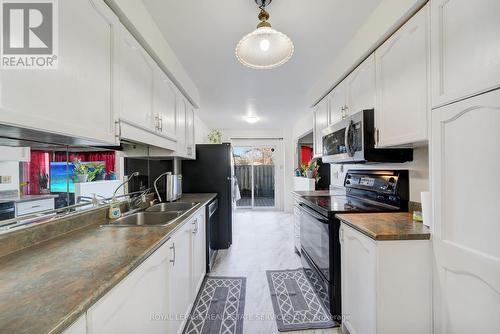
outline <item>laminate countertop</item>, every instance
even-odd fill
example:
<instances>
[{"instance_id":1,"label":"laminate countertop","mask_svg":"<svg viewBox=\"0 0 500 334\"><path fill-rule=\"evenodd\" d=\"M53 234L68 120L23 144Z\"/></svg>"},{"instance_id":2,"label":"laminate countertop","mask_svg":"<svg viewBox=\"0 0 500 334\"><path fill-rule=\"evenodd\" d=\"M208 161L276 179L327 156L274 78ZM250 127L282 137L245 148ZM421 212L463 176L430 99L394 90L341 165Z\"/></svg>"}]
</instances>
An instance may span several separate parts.
<instances>
[{"instance_id":1,"label":"laminate countertop","mask_svg":"<svg viewBox=\"0 0 500 334\"><path fill-rule=\"evenodd\" d=\"M0 333L60 333L77 319L119 282L131 272L166 241L175 230L189 220L200 207L192 208L182 219L166 227L101 227L97 224L61 236L16 252L0 258ZM203 206L210 202L218 194L185 194L179 202L199 202Z\"/></svg>"},{"instance_id":2,"label":"laminate countertop","mask_svg":"<svg viewBox=\"0 0 500 334\"><path fill-rule=\"evenodd\" d=\"M413 221L412 214L408 213L369 213L365 214L357 213L355 214L337 214L336 217L351 227L357 230L371 238L377 241L394 240L429 240L431 235L428 227L419 222Z\"/></svg>"},{"instance_id":3,"label":"laminate countertop","mask_svg":"<svg viewBox=\"0 0 500 334\"><path fill-rule=\"evenodd\" d=\"M27 195L20 197L6 198L2 198L0 199L0 203L12 202L17 203L33 201L41 200L46 199L51 199L56 198L59 196L57 195L50 194L46 194L44 195Z\"/></svg>"}]
</instances>

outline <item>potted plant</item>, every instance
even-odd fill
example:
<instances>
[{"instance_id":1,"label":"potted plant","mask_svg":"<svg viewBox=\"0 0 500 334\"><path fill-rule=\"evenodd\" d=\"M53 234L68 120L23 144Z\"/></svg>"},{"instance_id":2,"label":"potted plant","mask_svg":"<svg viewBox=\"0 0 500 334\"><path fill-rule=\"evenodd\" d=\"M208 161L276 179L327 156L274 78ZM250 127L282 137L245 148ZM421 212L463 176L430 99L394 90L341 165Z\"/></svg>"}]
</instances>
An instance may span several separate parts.
<instances>
[{"instance_id":1,"label":"potted plant","mask_svg":"<svg viewBox=\"0 0 500 334\"><path fill-rule=\"evenodd\" d=\"M320 178L319 173L318 175L319 166L316 160L312 160L306 165L305 163L303 166L305 173L303 173L304 176L308 178L315 178L316 180L316 182L318 182Z\"/></svg>"},{"instance_id":2,"label":"potted plant","mask_svg":"<svg viewBox=\"0 0 500 334\"><path fill-rule=\"evenodd\" d=\"M210 134L208 135L208 139L210 144L221 144L222 142L222 134L220 130L212 130Z\"/></svg>"},{"instance_id":3,"label":"potted plant","mask_svg":"<svg viewBox=\"0 0 500 334\"><path fill-rule=\"evenodd\" d=\"M77 158L74 158L72 162L74 166L74 173L78 183L83 183L87 182L88 178L88 168L86 165L82 164L81 160Z\"/></svg>"},{"instance_id":4,"label":"potted plant","mask_svg":"<svg viewBox=\"0 0 500 334\"><path fill-rule=\"evenodd\" d=\"M89 182L96 181L100 181L104 180L106 175L105 166L104 164L93 164L92 168L93 169L88 171L88 177L87 181Z\"/></svg>"},{"instance_id":5,"label":"potted plant","mask_svg":"<svg viewBox=\"0 0 500 334\"><path fill-rule=\"evenodd\" d=\"M39 173L38 178L39 186L41 195L42 194L47 194L49 193L48 184L48 174L43 173Z\"/></svg>"}]
</instances>

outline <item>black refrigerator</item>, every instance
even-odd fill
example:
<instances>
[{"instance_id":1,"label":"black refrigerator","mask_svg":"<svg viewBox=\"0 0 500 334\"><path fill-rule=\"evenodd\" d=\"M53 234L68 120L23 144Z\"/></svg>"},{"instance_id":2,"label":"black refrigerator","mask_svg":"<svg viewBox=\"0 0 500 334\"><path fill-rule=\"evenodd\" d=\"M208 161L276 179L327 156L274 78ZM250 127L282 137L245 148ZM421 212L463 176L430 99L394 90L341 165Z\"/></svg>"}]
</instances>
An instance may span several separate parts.
<instances>
[{"instance_id":1,"label":"black refrigerator","mask_svg":"<svg viewBox=\"0 0 500 334\"><path fill-rule=\"evenodd\" d=\"M182 177L183 193L218 193L219 216L218 223L211 227L210 236L210 246L214 249L226 249L230 247L232 243L232 205L233 198L232 194L233 184L233 162L232 149L229 143L221 144L208 144L196 145L196 160L184 160L182 163Z\"/></svg>"}]
</instances>

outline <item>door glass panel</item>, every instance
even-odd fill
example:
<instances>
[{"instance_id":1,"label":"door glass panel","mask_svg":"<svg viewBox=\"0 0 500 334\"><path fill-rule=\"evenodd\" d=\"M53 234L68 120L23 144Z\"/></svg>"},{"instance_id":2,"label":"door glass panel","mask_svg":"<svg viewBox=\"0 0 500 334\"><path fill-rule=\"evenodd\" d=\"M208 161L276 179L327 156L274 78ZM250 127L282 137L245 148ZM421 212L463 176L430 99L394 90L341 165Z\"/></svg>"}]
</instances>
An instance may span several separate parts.
<instances>
[{"instance_id":1,"label":"door glass panel","mask_svg":"<svg viewBox=\"0 0 500 334\"><path fill-rule=\"evenodd\" d=\"M241 198L236 202L237 208L245 208L264 207L271 208L275 207L275 176L274 153L275 149L271 147L243 147L234 147L233 151L235 163L235 175L237 179Z\"/></svg>"}]
</instances>

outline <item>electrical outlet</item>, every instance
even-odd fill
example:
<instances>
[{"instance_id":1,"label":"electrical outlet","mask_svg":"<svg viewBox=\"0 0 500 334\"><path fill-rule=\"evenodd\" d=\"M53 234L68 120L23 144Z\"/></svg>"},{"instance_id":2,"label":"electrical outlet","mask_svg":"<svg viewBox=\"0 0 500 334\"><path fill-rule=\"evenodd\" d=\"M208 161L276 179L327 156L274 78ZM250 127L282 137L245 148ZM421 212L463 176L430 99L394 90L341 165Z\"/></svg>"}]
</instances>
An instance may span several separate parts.
<instances>
[{"instance_id":1,"label":"electrical outlet","mask_svg":"<svg viewBox=\"0 0 500 334\"><path fill-rule=\"evenodd\" d=\"M0 183L3 184L8 184L12 183L12 176L0 176Z\"/></svg>"}]
</instances>

